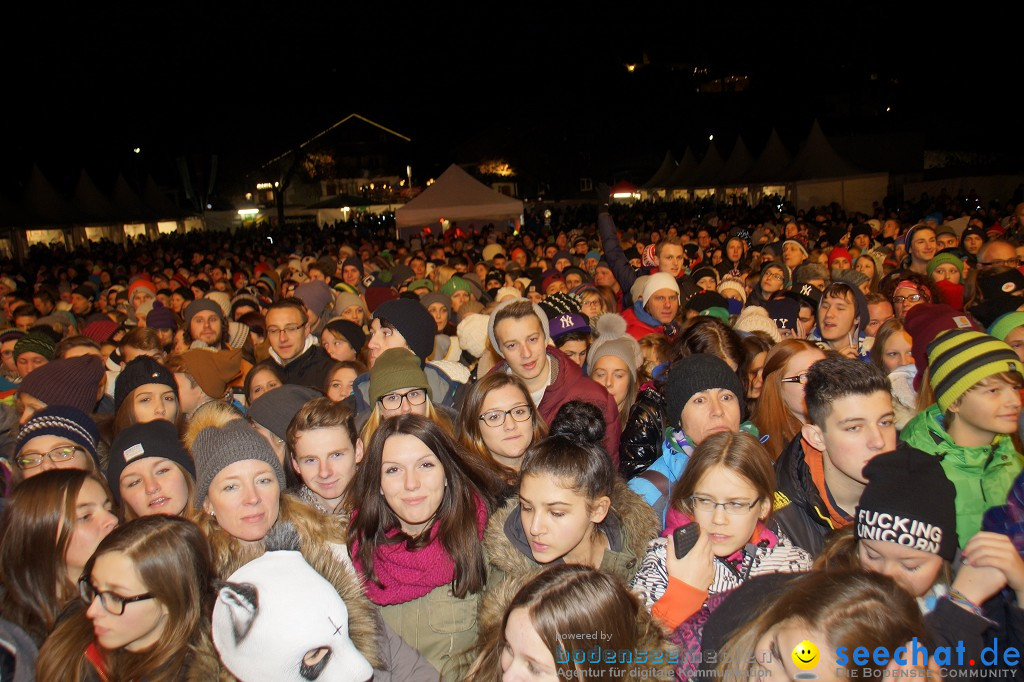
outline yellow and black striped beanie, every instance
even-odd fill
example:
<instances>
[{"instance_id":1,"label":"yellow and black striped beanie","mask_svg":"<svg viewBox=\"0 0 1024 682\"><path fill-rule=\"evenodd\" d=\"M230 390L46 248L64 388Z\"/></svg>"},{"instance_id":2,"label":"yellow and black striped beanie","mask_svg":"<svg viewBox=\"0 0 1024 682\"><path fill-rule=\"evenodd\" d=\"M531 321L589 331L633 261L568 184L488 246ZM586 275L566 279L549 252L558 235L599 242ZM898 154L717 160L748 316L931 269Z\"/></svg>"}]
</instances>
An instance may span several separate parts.
<instances>
[{"instance_id":1,"label":"yellow and black striped beanie","mask_svg":"<svg viewBox=\"0 0 1024 682\"><path fill-rule=\"evenodd\" d=\"M1024 376L1024 368L1015 352L1006 343L986 334L970 330L947 330L938 334L926 348L930 373L930 383L940 410L944 412L969 389L979 382L991 376L1004 372L1015 372Z\"/></svg>"}]
</instances>

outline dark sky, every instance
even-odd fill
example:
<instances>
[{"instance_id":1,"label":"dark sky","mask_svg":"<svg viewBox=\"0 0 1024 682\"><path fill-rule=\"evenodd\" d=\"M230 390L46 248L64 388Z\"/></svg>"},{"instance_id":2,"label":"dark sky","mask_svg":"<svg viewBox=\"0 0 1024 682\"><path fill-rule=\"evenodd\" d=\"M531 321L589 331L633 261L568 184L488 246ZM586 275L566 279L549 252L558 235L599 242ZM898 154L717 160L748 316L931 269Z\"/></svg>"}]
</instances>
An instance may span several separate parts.
<instances>
[{"instance_id":1,"label":"dark sky","mask_svg":"<svg viewBox=\"0 0 1024 682\"><path fill-rule=\"evenodd\" d=\"M415 138L423 152L445 166L462 149L481 149L513 139L554 147L566 142L658 156L716 132L765 138L772 126L804 131L813 117L823 118L835 131L922 131L946 146L1020 147L1022 42L1018 35L1020 11L975 3L956 9L932 3L922 10L904 7L907 3L728 4L550 3L478 3L458 10L438 4L278 3L275 9L231 3L141 3L114 11L94 4L65 13L40 2L21 23L10 22L2 50L6 61L5 166L7 182L22 176L33 160L55 174L76 175L77 167L119 167L141 146L132 163L166 169L176 156L218 154L225 169L244 168L281 152L350 113L359 112ZM696 97L691 76L671 67L696 63L721 74L740 72L751 75L751 89L742 97ZM628 75L622 65L647 53L652 67ZM892 101L896 110L881 116L879 105Z\"/></svg>"}]
</instances>

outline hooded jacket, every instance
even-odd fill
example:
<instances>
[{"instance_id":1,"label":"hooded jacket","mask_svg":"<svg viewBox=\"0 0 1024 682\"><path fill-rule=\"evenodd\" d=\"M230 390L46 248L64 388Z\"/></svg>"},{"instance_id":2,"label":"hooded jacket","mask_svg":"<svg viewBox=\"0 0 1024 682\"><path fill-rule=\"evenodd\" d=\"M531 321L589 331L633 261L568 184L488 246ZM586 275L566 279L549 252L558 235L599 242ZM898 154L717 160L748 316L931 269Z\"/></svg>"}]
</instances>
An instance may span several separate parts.
<instances>
[{"instance_id":1,"label":"hooded jacket","mask_svg":"<svg viewBox=\"0 0 1024 682\"><path fill-rule=\"evenodd\" d=\"M619 454L620 458L619 471L628 481L643 472L661 456L661 442L663 437L666 414L666 402L662 393L652 386L641 391L630 411L625 428L621 436Z\"/></svg>"},{"instance_id":2,"label":"hooded jacket","mask_svg":"<svg viewBox=\"0 0 1024 682\"><path fill-rule=\"evenodd\" d=\"M549 345L546 349L548 360L552 364L553 376L552 382L546 389L542 399L537 408L546 423L550 424L559 410L567 401L578 400L589 402L602 409L606 428L603 445L617 469L619 461L619 445L621 434L618 409L615 400L605 388L583 374L582 369L558 349ZM504 360L491 370L491 372L509 372L509 366Z\"/></svg>"},{"instance_id":3,"label":"hooded jacket","mask_svg":"<svg viewBox=\"0 0 1024 682\"><path fill-rule=\"evenodd\" d=\"M479 621L480 641L485 642L496 627L500 626L507 606L518 591L546 567L534 561L520 518L518 499L512 499L490 518L484 537L484 546L489 565L487 587L480 600ZM627 488L623 481L616 479L608 517L600 526L609 541L600 568L618 576L627 584L632 580L649 542L657 536L659 525L653 511L641 498Z\"/></svg>"},{"instance_id":4,"label":"hooded jacket","mask_svg":"<svg viewBox=\"0 0 1024 682\"><path fill-rule=\"evenodd\" d=\"M821 453L815 450L798 434L783 451L775 464L777 483L774 510L774 518L781 531L787 535L794 544L816 556L823 549L828 535L834 530L838 530L820 491L813 480L807 457L823 457Z\"/></svg>"},{"instance_id":5,"label":"hooded jacket","mask_svg":"<svg viewBox=\"0 0 1024 682\"><path fill-rule=\"evenodd\" d=\"M630 309L625 310L621 315L627 321L627 333L639 341L641 338L650 334L660 334L669 335L669 332L673 325L665 325L658 322L643 306L642 301L636 301Z\"/></svg>"},{"instance_id":6,"label":"hooded jacket","mask_svg":"<svg viewBox=\"0 0 1024 682\"><path fill-rule=\"evenodd\" d=\"M1014 481L1024 466L1024 459L1016 450L1009 435L998 435L991 445L979 447L967 447L956 444L945 429L942 416L936 403L910 420L901 434L901 440L929 454L938 456L944 472L956 489L957 532L960 546L965 546L968 540L981 529L983 515L988 509L1005 503Z\"/></svg>"}]
</instances>

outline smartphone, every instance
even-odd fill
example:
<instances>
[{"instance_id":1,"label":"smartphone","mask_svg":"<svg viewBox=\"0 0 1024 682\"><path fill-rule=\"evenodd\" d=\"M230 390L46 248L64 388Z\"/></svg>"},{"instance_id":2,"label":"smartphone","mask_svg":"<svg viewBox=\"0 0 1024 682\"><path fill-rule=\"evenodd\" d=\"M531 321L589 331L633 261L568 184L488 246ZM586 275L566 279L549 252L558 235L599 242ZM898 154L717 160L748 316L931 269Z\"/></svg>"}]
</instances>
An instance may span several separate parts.
<instances>
[{"instance_id":1,"label":"smartphone","mask_svg":"<svg viewBox=\"0 0 1024 682\"><path fill-rule=\"evenodd\" d=\"M692 523L676 528L673 533L673 541L675 549L676 558L681 559L686 556L696 543L699 537L699 525L695 523Z\"/></svg>"}]
</instances>

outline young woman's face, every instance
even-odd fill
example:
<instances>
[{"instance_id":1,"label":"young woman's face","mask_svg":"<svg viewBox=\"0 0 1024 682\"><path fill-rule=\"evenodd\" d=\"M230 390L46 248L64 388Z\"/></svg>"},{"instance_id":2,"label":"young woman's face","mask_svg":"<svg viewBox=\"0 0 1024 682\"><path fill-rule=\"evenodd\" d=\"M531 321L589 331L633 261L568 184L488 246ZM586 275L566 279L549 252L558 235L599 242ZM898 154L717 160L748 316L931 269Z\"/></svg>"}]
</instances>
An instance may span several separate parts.
<instances>
[{"instance_id":1,"label":"young woman's face","mask_svg":"<svg viewBox=\"0 0 1024 682\"><path fill-rule=\"evenodd\" d=\"M254 542L264 538L278 518L281 491L279 482L272 466L262 460L239 460L222 469L211 482L207 498L204 502L204 509L215 516L218 523L228 534L243 541Z\"/></svg>"},{"instance_id":2,"label":"young woman's face","mask_svg":"<svg viewBox=\"0 0 1024 682\"><path fill-rule=\"evenodd\" d=\"M616 356L609 354L600 357L595 363L591 371L591 378L599 384L605 387L610 395L615 399L617 407L621 409L628 397L631 374L630 370L624 361Z\"/></svg>"},{"instance_id":3,"label":"young woman's face","mask_svg":"<svg viewBox=\"0 0 1024 682\"><path fill-rule=\"evenodd\" d=\"M42 456L41 464L30 468L22 468L22 476L27 479L53 469L78 469L88 471L92 469L90 465L90 455L82 447L63 437L52 435L41 435L28 440L18 453L18 459ZM54 462L47 454L59 449L65 449L70 448L75 450L73 457L65 461Z\"/></svg>"},{"instance_id":4,"label":"young woman's face","mask_svg":"<svg viewBox=\"0 0 1024 682\"><path fill-rule=\"evenodd\" d=\"M292 456L292 467L310 490L330 507L336 506L346 492L351 481L355 475L357 464L362 460L363 452L361 441L357 438L356 443L352 442L346 429L342 426L300 431L295 440Z\"/></svg>"},{"instance_id":5,"label":"young woman's face","mask_svg":"<svg viewBox=\"0 0 1024 682\"><path fill-rule=\"evenodd\" d=\"M913 240L909 246L909 252L914 260L921 263L927 263L935 254L937 250L937 244L935 232L930 229L918 229L913 236Z\"/></svg>"},{"instance_id":6,"label":"young woman's face","mask_svg":"<svg viewBox=\"0 0 1024 682\"><path fill-rule=\"evenodd\" d=\"M684 406L680 415L680 424L684 432L693 445L698 445L711 435L722 432L739 432L741 413L739 398L729 389L714 388L695 393Z\"/></svg>"},{"instance_id":7,"label":"young woman's face","mask_svg":"<svg viewBox=\"0 0 1024 682\"><path fill-rule=\"evenodd\" d=\"M914 359L911 353L912 341L911 336L904 331L889 335L883 351L882 362L887 372L891 372L898 368L898 367L914 363Z\"/></svg>"},{"instance_id":8,"label":"young woman's face","mask_svg":"<svg viewBox=\"0 0 1024 682\"><path fill-rule=\"evenodd\" d=\"M610 505L609 499L605 497L592 501L571 489L571 481L558 479L549 474L528 474L521 478L519 494L521 520L535 561L546 564L561 558L570 563L591 564L591 538L595 525L604 520Z\"/></svg>"},{"instance_id":9,"label":"young woman's face","mask_svg":"<svg viewBox=\"0 0 1024 682\"><path fill-rule=\"evenodd\" d=\"M185 478L187 474L176 464L170 460L158 457L149 457L129 462L120 475L119 490L122 500L138 517L158 514L179 515L184 511L188 503L188 486Z\"/></svg>"},{"instance_id":10,"label":"young woman's face","mask_svg":"<svg viewBox=\"0 0 1024 682\"><path fill-rule=\"evenodd\" d=\"M359 305L353 305L346 307L339 316L356 324L362 326L364 321L364 309Z\"/></svg>"},{"instance_id":11,"label":"young woman's face","mask_svg":"<svg viewBox=\"0 0 1024 682\"><path fill-rule=\"evenodd\" d=\"M416 536L428 526L441 505L447 483L443 467L439 459L424 443L414 436L405 434L396 434L388 438L383 447L381 466L381 491L388 505L399 519L403 531L411 536Z\"/></svg>"},{"instance_id":12,"label":"young woman's face","mask_svg":"<svg viewBox=\"0 0 1024 682\"><path fill-rule=\"evenodd\" d=\"M973 388L964 393L958 404L950 407L950 411L976 434L981 435L990 440L997 434L1015 434L1021 409L1021 399L1019 387L993 375L980 383Z\"/></svg>"},{"instance_id":13,"label":"young woman's face","mask_svg":"<svg viewBox=\"0 0 1024 682\"><path fill-rule=\"evenodd\" d=\"M178 399L174 389L166 384L151 383L143 385L133 391L132 400L132 405L135 416L136 423L146 423L160 419L175 422L179 409Z\"/></svg>"},{"instance_id":14,"label":"young woman's face","mask_svg":"<svg viewBox=\"0 0 1024 682\"><path fill-rule=\"evenodd\" d=\"M121 649L133 652L146 650L158 642L164 633L169 617L167 607L156 599L147 599L123 604L124 610L121 615L111 614L103 605L98 596L89 604L86 615L92 623L96 639L102 648L111 651ZM134 561L123 552L111 551L96 557L89 580L97 593L109 592L124 598L134 597L147 594L149 590L139 574Z\"/></svg>"},{"instance_id":15,"label":"young woman's face","mask_svg":"<svg viewBox=\"0 0 1024 682\"><path fill-rule=\"evenodd\" d=\"M890 542L863 539L858 541L858 555L862 568L891 577L902 587L915 597L920 597L927 593L935 583L943 565L943 560L937 555Z\"/></svg>"},{"instance_id":16,"label":"young woman's face","mask_svg":"<svg viewBox=\"0 0 1024 682\"><path fill-rule=\"evenodd\" d=\"M101 485L93 479L87 479L80 490L76 502L76 514L73 524L74 528L65 556L68 577L75 583L81 574L87 561L95 551L100 542L117 526L118 520L111 511L111 501Z\"/></svg>"},{"instance_id":17,"label":"young woman's face","mask_svg":"<svg viewBox=\"0 0 1024 682\"><path fill-rule=\"evenodd\" d=\"M250 403L268 392L281 386L281 382L272 370L265 369L258 369L254 375L250 384L250 392L249 401Z\"/></svg>"},{"instance_id":18,"label":"young woman's face","mask_svg":"<svg viewBox=\"0 0 1024 682\"><path fill-rule=\"evenodd\" d=\"M738 551L750 542L759 519L764 518L770 510L771 500L761 498L751 482L736 472L721 465L715 465L704 474L694 488L693 497L711 500L715 502L740 504L749 507L740 514L727 513L721 504L710 512L698 510L695 499L694 521L700 525L700 529L711 541L713 554L720 557L726 557Z\"/></svg>"},{"instance_id":19,"label":"young woman's face","mask_svg":"<svg viewBox=\"0 0 1024 682\"><path fill-rule=\"evenodd\" d=\"M405 387L381 396L377 403L381 416L386 418L406 414L413 414L421 416L427 416L427 404L429 400L429 396L425 387ZM385 407L389 405L399 400L398 407ZM418 405L412 403L422 400Z\"/></svg>"},{"instance_id":20,"label":"young woman's face","mask_svg":"<svg viewBox=\"0 0 1024 682\"><path fill-rule=\"evenodd\" d=\"M347 367L343 367L336 370L331 378L326 395L331 400L335 402L339 402L351 395L354 383L357 378L356 370Z\"/></svg>"},{"instance_id":21,"label":"young woman's face","mask_svg":"<svg viewBox=\"0 0 1024 682\"><path fill-rule=\"evenodd\" d=\"M782 289L785 283L785 278L782 269L777 267L768 267L760 279L760 287L764 293L769 294L776 292Z\"/></svg>"},{"instance_id":22,"label":"young woman's face","mask_svg":"<svg viewBox=\"0 0 1024 682\"><path fill-rule=\"evenodd\" d=\"M783 382L781 386L783 401L790 412L803 423L807 422L805 395L805 385L797 382ZM790 358L786 365L782 379L806 374L811 365L825 357L823 352L818 348L801 351Z\"/></svg>"},{"instance_id":23,"label":"young woman's face","mask_svg":"<svg viewBox=\"0 0 1024 682\"><path fill-rule=\"evenodd\" d=\"M504 634L505 646L501 654L502 682L519 682L528 680L535 681L554 682L559 679L557 666L554 658L534 627L528 611L524 606L511 610L506 622Z\"/></svg>"},{"instance_id":24,"label":"young woman's face","mask_svg":"<svg viewBox=\"0 0 1024 682\"><path fill-rule=\"evenodd\" d=\"M321 344L331 358L339 362L353 360L356 358L356 353L350 344L343 336L334 334L331 330L326 329L322 332L321 339Z\"/></svg>"},{"instance_id":25,"label":"young woman's face","mask_svg":"<svg viewBox=\"0 0 1024 682\"><path fill-rule=\"evenodd\" d=\"M899 287L894 291L892 305L893 303L894 313L898 319L903 320L909 310L913 307L921 303L928 302L923 298L919 298L915 301L909 298L913 296L922 296L921 292L915 287Z\"/></svg>"},{"instance_id":26,"label":"young woman's face","mask_svg":"<svg viewBox=\"0 0 1024 682\"><path fill-rule=\"evenodd\" d=\"M951 263L944 263L935 267L932 272L932 279L937 282L942 281L947 281L957 285L961 282L961 275L959 270Z\"/></svg>"},{"instance_id":27,"label":"young woman's face","mask_svg":"<svg viewBox=\"0 0 1024 682\"><path fill-rule=\"evenodd\" d=\"M1004 340L1014 351L1023 362L1024 360L1024 326L1020 326L1012 330L1011 330Z\"/></svg>"},{"instance_id":28,"label":"young woman's face","mask_svg":"<svg viewBox=\"0 0 1024 682\"><path fill-rule=\"evenodd\" d=\"M448 322L449 317L448 309L446 305L440 302L434 302L429 305L427 309L434 320L437 327L437 331L440 332L444 329Z\"/></svg>"},{"instance_id":29,"label":"young woman's face","mask_svg":"<svg viewBox=\"0 0 1024 682\"><path fill-rule=\"evenodd\" d=\"M760 398L763 386L763 369L767 353L766 351L762 351L753 357L749 364L747 372L748 383L747 398L753 400Z\"/></svg>"},{"instance_id":30,"label":"young woman's face","mask_svg":"<svg viewBox=\"0 0 1024 682\"><path fill-rule=\"evenodd\" d=\"M870 257L865 256L857 258L855 269L866 276L870 279L874 278L876 272L875 261Z\"/></svg>"},{"instance_id":31,"label":"young woman's face","mask_svg":"<svg viewBox=\"0 0 1024 682\"><path fill-rule=\"evenodd\" d=\"M507 385L490 391L483 399L480 410L480 418L492 412L502 412L504 418L501 424L493 426L481 419L478 427L483 441L489 452L502 463L517 469L521 458L532 442L534 423L533 412L529 405L528 399L517 386ZM505 412L515 412L525 410L530 416L524 421L516 421L513 415Z\"/></svg>"}]
</instances>

